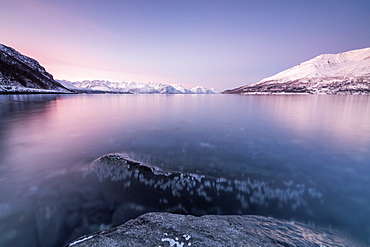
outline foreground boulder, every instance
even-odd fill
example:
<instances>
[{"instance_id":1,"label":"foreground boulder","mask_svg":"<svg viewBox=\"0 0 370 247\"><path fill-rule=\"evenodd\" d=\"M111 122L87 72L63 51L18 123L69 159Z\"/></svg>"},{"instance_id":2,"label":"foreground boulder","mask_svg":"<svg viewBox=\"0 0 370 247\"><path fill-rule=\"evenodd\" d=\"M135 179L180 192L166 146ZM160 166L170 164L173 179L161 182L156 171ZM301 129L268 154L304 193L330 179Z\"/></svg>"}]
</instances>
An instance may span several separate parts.
<instances>
[{"instance_id":1,"label":"foreground boulder","mask_svg":"<svg viewBox=\"0 0 370 247\"><path fill-rule=\"evenodd\" d=\"M117 220L113 225L121 224L146 212L166 212L195 215L199 216L208 214L227 215L264 215L279 218L294 219L302 221L309 220L319 223L326 209L322 203L323 194L317 190L314 184L303 184L291 182L274 181L268 182L261 180L245 178L244 180L232 180L221 177L217 178L200 174L185 173L165 170L132 160L123 154L113 153L102 156L85 169L84 179L100 189L105 201L123 207L125 212L129 208L143 209L121 220Z\"/></svg>"},{"instance_id":2,"label":"foreground boulder","mask_svg":"<svg viewBox=\"0 0 370 247\"><path fill-rule=\"evenodd\" d=\"M332 231L324 231L306 226L304 224L282 221L276 219L259 216L220 216L210 215L199 217L166 213L147 213L120 226L82 237L66 246L81 247L87 246L91 247L106 246L104 247L134 246L174 246L178 247L193 246L248 246L252 247L256 246L303 246L307 247L312 246L363 246Z\"/></svg>"}]
</instances>

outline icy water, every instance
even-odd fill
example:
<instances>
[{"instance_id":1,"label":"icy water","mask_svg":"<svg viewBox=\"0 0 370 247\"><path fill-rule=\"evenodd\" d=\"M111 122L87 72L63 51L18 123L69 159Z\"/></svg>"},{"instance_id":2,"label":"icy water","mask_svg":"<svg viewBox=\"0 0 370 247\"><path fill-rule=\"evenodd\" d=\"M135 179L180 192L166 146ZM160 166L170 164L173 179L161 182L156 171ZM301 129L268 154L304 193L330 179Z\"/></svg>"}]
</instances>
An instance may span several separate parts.
<instances>
[{"instance_id":1,"label":"icy water","mask_svg":"<svg viewBox=\"0 0 370 247\"><path fill-rule=\"evenodd\" d=\"M123 153L133 159L164 170L186 174L201 175L228 185L224 201L215 201L211 211L208 204L187 212L198 214L205 212L228 214L234 213L262 215L306 223L311 226L333 228L370 244L370 96L360 96L260 95L25 95L0 95L0 246L61 246L84 234L118 224L140 213L164 208L137 198L146 198L146 191L135 191L135 196L118 199L109 194L113 185L101 185L83 180L86 169L95 159L110 153ZM220 190L206 192L219 196ZM163 204L174 198L161 198ZM124 211L125 217L119 217ZM241 207L235 202L242 202Z\"/></svg>"}]
</instances>

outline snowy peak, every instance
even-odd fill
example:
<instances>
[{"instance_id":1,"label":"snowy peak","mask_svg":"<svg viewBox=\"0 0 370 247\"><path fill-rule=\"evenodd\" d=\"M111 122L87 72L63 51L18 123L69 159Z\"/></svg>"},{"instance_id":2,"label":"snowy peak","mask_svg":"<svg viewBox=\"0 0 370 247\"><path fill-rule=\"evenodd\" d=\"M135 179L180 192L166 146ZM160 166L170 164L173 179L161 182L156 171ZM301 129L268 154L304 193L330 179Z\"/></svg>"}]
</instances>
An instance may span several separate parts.
<instances>
[{"instance_id":1,"label":"snowy peak","mask_svg":"<svg viewBox=\"0 0 370 247\"><path fill-rule=\"evenodd\" d=\"M301 93L324 94L370 94L370 48L365 48L336 54L323 54L270 77L264 79L257 83L226 91L223 93Z\"/></svg>"},{"instance_id":2,"label":"snowy peak","mask_svg":"<svg viewBox=\"0 0 370 247\"><path fill-rule=\"evenodd\" d=\"M150 82L150 83L144 85L148 85L148 86L153 88L157 91L153 93L168 94L176 94L189 93L189 91L180 85L170 84L154 83Z\"/></svg>"},{"instance_id":3,"label":"snowy peak","mask_svg":"<svg viewBox=\"0 0 370 247\"><path fill-rule=\"evenodd\" d=\"M155 83L151 82L149 83L127 82L114 82L98 80L88 81L90 80L86 80L81 82L77 82L59 81L65 85L71 85L75 88L83 90L101 91L111 93L122 93L145 94L214 94L219 93L214 89L208 89L200 86L193 88L189 90L180 85L176 84L171 84ZM73 89L72 87L69 88Z\"/></svg>"},{"instance_id":4,"label":"snowy peak","mask_svg":"<svg viewBox=\"0 0 370 247\"><path fill-rule=\"evenodd\" d=\"M323 54L316 57L300 64L294 67L281 72L275 75L262 80L258 83L264 82L271 81L277 81L281 82L297 80L303 77L309 78L322 77L345 76L349 77L358 76L370 75L370 48L364 48L366 49L355 50L341 53L337 54Z\"/></svg>"},{"instance_id":5,"label":"snowy peak","mask_svg":"<svg viewBox=\"0 0 370 247\"><path fill-rule=\"evenodd\" d=\"M196 94L217 94L218 92L213 88L207 89L209 88L205 88L201 86L197 86L192 88L191 87L190 91Z\"/></svg>"},{"instance_id":6,"label":"snowy peak","mask_svg":"<svg viewBox=\"0 0 370 247\"><path fill-rule=\"evenodd\" d=\"M178 91L185 94L190 93L189 90L180 85L176 84L169 84Z\"/></svg>"}]
</instances>

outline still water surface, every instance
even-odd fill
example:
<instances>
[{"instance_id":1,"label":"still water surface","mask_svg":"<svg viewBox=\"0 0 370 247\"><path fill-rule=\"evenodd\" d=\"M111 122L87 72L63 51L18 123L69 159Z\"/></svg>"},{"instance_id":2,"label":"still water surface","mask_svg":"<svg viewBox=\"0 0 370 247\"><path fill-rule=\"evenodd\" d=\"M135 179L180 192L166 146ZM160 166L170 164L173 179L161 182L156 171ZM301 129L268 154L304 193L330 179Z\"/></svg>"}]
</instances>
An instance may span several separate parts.
<instances>
[{"instance_id":1,"label":"still water surface","mask_svg":"<svg viewBox=\"0 0 370 247\"><path fill-rule=\"evenodd\" d=\"M316 193L316 203L304 202L304 214L276 213L273 209L279 205L268 205L272 212L249 209L249 214L261 214L340 230L364 241L370 241L370 96L320 96L298 95L271 96L239 95L41 95L0 95L0 246L59 246L81 234L57 236L50 229L50 219L63 220L53 215L53 208L49 204L58 205L64 188L74 184L74 172L82 169L100 156L114 152L124 153L134 159L162 169L241 181L248 180L257 180L270 185L279 182L288 186L296 184ZM67 225L72 229L83 223L66 213ZM57 224L51 225L59 231L69 228ZM65 211L77 206L64 202ZM52 239L44 240L46 234ZM99 229L89 227L91 231Z\"/></svg>"}]
</instances>

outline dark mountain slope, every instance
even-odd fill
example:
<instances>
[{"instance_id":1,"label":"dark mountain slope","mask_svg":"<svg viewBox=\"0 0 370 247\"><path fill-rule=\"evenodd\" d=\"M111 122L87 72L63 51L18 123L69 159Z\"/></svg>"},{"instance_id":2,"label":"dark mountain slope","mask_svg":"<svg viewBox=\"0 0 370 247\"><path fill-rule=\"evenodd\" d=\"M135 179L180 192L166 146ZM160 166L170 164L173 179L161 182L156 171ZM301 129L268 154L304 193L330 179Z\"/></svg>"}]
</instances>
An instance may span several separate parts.
<instances>
[{"instance_id":1,"label":"dark mountain slope","mask_svg":"<svg viewBox=\"0 0 370 247\"><path fill-rule=\"evenodd\" d=\"M12 48L0 44L0 92L5 93L14 93L21 92L19 93L30 92L45 92L45 90L50 90L53 92L69 93L71 91L63 86L58 82L54 80L52 75L47 72L37 61L21 54Z\"/></svg>"}]
</instances>

